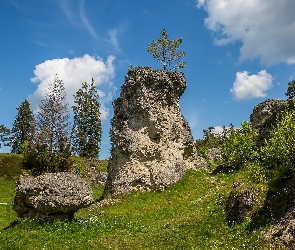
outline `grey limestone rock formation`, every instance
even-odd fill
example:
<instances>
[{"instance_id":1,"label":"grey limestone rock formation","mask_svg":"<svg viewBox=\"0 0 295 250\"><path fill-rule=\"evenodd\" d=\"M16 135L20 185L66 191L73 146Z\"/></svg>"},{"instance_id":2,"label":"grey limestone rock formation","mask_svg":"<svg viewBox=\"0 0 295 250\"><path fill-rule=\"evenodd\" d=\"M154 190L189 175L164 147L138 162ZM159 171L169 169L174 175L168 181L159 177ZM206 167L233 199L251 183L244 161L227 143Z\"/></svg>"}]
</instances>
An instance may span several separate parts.
<instances>
[{"instance_id":1,"label":"grey limestone rock formation","mask_svg":"<svg viewBox=\"0 0 295 250\"><path fill-rule=\"evenodd\" d=\"M179 72L167 72L163 70L154 70L149 67L138 67L133 70L130 70L125 78L125 82L121 88L120 97L113 102L114 114L112 121L111 140L113 145L109 161L107 181L103 197L109 194L114 195L121 193L126 193L136 190L146 191L155 190L162 190L169 185L178 181L182 178L187 168L193 168L196 160L194 149L194 142L191 131L180 110L179 104L179 100L186 88L186 82L184 74Z\"/></svg>"},{"instance_id":2,"label":"grey limestone rock formation","mask_svg":"<svg viewBox=\"0 0 295 250\"><path fill-rule=\"evenodd\" d=\"M51 221L55 219L73 219L75 212L82 208L90 206L93 202L93 194L89 184L79 177L73 174L64 172L58 173L49 173L35 177L22 177L18 180L16 188L16 195L14 201L13 208L21 218L27 218L36 219L42 221Z\"/></svg>"},{"instance_id":3,"label":"grey limestone rock formation","mask_svg":"<svg viewBox=\"0 0 295 250\"><path fill-rule=\"evenodd\" d=\"M277 117L281 111L282 111L288 107L289 108L294 108L294 101L290 99L288 100L273 99L269 99L259 104L254 107L253 112L250 116L250 121L253 126L259 129L259 141L261 145L269 136L271 128L276 124Z\"/></svg>"}]
</instances>

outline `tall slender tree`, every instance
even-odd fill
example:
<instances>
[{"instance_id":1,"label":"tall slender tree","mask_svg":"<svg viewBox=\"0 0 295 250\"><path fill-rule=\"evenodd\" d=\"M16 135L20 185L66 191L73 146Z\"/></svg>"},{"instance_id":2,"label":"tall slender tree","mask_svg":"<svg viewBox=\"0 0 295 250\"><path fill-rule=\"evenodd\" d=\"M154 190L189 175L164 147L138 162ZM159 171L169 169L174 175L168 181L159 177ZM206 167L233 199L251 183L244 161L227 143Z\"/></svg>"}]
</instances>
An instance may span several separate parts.
<instances>
[{"instance_id":1,"label":"tall slender tree","mask_svg":"<svg viewBox=\"0 0 295 250\"><path fill-rule=\"evenodd\" d=\"M75 100L74 99L75 104L72 108L74 113L74 123L72 131L72 143L74 151L80 156L82 157L97 158L99 154L100 148L101 139L102 131L101 127L99 96L95 87L94 83L94 79L92 79L92 82L89 86L86 82L82 83L82 87L78 90L74 96Z\"/></svg>"},{"instance_id":2,"label":"tall slender tree","mask_svg":"<svg viewBox=\"0 0 295 250\"><path fill-rule=\"evenodd\" d=\"M24 100L17 109L18 111L17 115L14 121L13 126L11 130L11 152L14 153L18 153L16 154L22 153L22 146L26 143L31 143L33 139L35 128L35 120L30 104L27 100Z\"/></svg>"},{"instance_id":3,"label":"tall slender tree","mask_svg":"<svg viewBox=\"0 0 295 250\"><path fill-rule=\"evenodd\" d=\"M69 119L69 112L64 85L62 80L58 79L57 74L54 78L54 81L49 84L46 90L45 98L42 100L37 113L36 121L37 137L37 143L40 145L44 145L48 147L48 151L52 153L63 151L69 143L69 130L70 126Z\"/></svg>"},{"instance_id":4,"label":"tall slender tree","mask_svg":"<svg viewBox=\"0 0 295 250\"><path fill-rule=\"evenodd\" d=\"M71 155L70 147L69 128L70 130L68 104L66 100L66 95L64 86L62 81L55 75L54 81L49 84L46 90L45 98L41 102L36 118L36 129L34 139L32 143L28 145L27 149L24 152L24 164L27 168L31 169L33 174L36 175L46 172L54 172L65 171L69 169L70 163L68 160Z\"/></svg>"}]
</instances>

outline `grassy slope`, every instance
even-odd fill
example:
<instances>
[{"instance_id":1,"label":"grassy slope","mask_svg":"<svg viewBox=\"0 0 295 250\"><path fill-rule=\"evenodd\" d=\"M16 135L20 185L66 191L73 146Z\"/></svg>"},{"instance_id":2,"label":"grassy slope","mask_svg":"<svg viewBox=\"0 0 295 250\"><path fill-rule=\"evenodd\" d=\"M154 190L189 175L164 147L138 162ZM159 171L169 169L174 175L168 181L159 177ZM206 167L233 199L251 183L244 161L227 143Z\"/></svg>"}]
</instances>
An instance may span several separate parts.
<instances>
[{"instance_id":1,"label":"grassy slope","mask_svg":"<svg viewBox=\"0 0 295 250\"><path fill-rule=\"evenodd\" d=\"M239 225L228 226L222 205L216 205L220 193L227 195L231 190L233 182L238 180L247 181L249 174L245 171L228 174L221 174L213 176L200 171L188 171L183 180L160 193L155 192L147 193L136 193L120 196L120 201L113 205L105 205L93 211L86 209L79 211L75 216L75 220L71 222L55 222L51 224L39 224L33 221L19 220L12 209L14 190L14 180L0 179L0 202L4 201L10 203L7 205L0 205L0 243L1 249L268 249L260 244L260 238L262 228L257 228L253 231L249 231L249 221ZM95 198L99 198L103 188L94 188ZM102 210L107 215L99 215Z\"/></svg>"}]
</instances>

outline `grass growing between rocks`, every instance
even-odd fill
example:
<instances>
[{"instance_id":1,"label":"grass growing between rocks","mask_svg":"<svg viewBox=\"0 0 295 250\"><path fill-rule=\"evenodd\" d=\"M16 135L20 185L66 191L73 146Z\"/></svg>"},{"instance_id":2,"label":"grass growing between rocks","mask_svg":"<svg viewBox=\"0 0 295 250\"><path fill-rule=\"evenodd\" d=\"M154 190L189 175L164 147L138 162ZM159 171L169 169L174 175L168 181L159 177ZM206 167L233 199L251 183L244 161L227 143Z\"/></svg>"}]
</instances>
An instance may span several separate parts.
<instances>
[{"instance_id":1,"label":"grass growing between rocks","mask_svg":"<svg viewBox=\"0 0 295 250\"><path fill-rule=\"evenodd\" d=\"M163 192L139 193L134 193L117 197L118 201L111 205L104 205L91 211L84 209L75 214L75 219L70 222L57 221L53 223L40 224L34 221L18 219L12 208L15 184L13 180L0 179L0 202L5 201L9 205L0 205L0 249L268 249L261 240L261 231L267 228L266 224L261 227L257 225L254 230L250 230L250 220L240 225L235 224L231 226L227 224L222 202L217 203L219 194L228 195L232 188L232 183L238 180L245 182L249 181L249 173L245 170L228 174L210 175L201 171L188 171L183 179ZM94 198L98 199L103 191L102 187L96 188L94 190Z\"/></svg>"}]
</instances>

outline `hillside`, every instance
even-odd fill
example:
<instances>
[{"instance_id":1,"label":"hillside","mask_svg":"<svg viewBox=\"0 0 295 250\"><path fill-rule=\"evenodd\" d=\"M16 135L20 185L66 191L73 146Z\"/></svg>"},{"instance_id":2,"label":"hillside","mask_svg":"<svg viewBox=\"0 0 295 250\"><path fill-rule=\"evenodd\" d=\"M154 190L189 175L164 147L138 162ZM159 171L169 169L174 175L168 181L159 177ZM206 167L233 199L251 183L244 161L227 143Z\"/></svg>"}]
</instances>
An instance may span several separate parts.
<instances>
[{"instance_id":1,"label":"hillside","mask_svg":"<svg viewBox=\"0 0 295 250\"><path fill-rule=\"evenodd\" d=\"M210 174L203 171L189 170L181 181L168 188L163 192L155 192L147 193L135 192L131 194L118 196L113 201L92 209L85 209L78 212L72 222L55 222L51 224L39 224L35 221L23 220L18 219L12 208L12 204L14 196L15 179L8 178L2 175L0 181L0 202L5 204L0 205L1 218L0 223L1 230L0 239L1 249L113 249L269 249L262 239L261 232L269 227L275 218L275 214L265 216L262 207L264 203L258 203L255 209L257 213L256 220L248 220L241 224L229 225L224 209L225 205L223 197L229 196L233 183L242 182L246 185L255 184L254 180L255 170L246 169L229 173ZM265 184L255 186L260 189L261 201L266 195L267 189ZM92 186L96 200L102 195L103 188Z\"/></svg>"}]
</instances>

